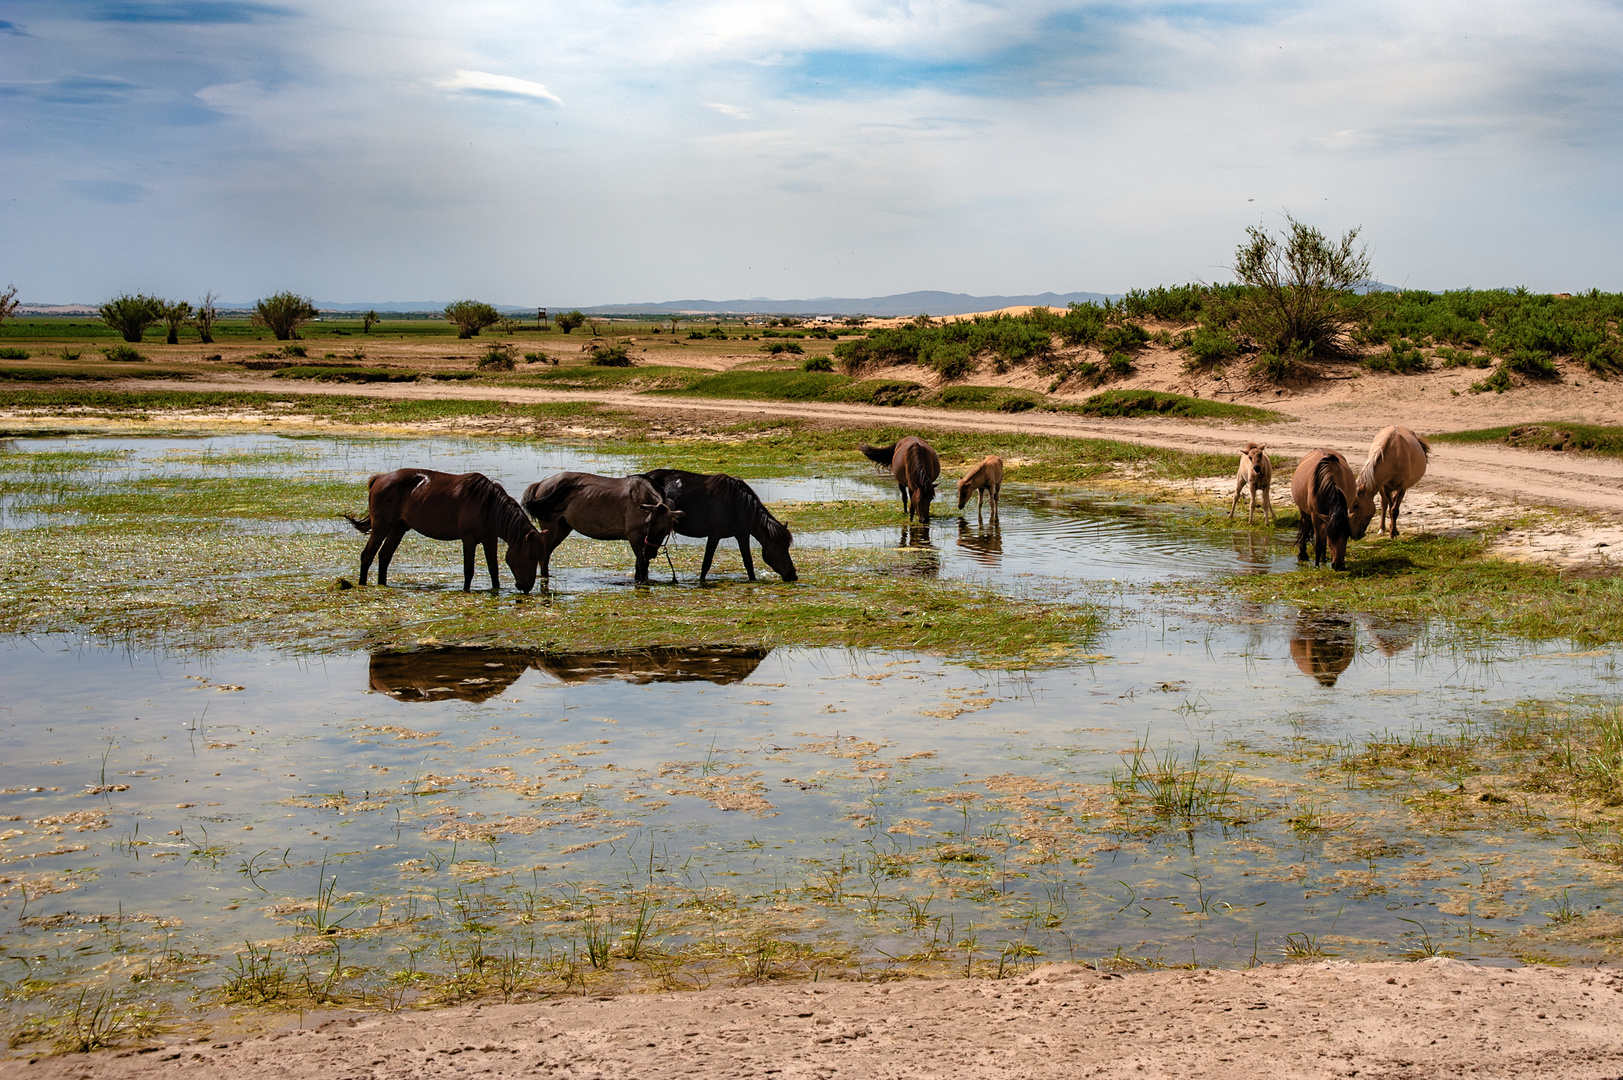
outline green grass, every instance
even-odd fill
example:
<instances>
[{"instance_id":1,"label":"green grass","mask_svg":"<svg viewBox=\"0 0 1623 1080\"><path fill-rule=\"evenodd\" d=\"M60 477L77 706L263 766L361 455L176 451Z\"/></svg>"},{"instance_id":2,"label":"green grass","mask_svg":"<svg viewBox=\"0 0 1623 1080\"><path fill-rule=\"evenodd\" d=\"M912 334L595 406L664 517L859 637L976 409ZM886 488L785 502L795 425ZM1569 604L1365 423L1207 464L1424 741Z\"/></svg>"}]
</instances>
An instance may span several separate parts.
<instances>
[{"instance_id":1,"label":"green grass","mask_svg":"<svg viewBox=\"0 0 1623 1080\"><path fill-rule=\"evenodd\" d=\"M916 403L923 390L918 383L895 379L857 379L830 372L735 370L706 376L675 392L677 396L789 401L817 401L861 404L896 405Z\"/></svg>"},{"instance_id":2,"label":"green grass","mask_svg":"<svg viewBox=\"0 0 1623 1080\"><path fill-rule=\"evenodd\" d=\"M537 386L553 389L576 390L616 390L666 392L682 390L705 378L709 372L702 369L648 365L622 368L579 365L523 369L497 379L502 385Z\"/></svg>"},{"instance_id":3,"label":"green grass","mask_svg":"<svg viewBox=\"0 0 1623 1080\"><path fill-rule=\"evenodd\" d=\"M1052 410L1055 406L1046 396L1032 391L1014 388L965 385L955 385L942 388L921 403L937 407L1009 412L1013 413L1034 410Z\"/></svg>"},{"instance_id":4,"label":"green grass","mask_svg":"<svg viewBox=\"0 0 1623 1080\"><path fill-rule=\"evenodd\" d=\"M0 366L0 382L42 383L63 380L77 382L106 381L128 379L192 379L197 373L196 368L123 364L113 365L89 364L64 367Z\"/></svg>"},{"instance_id":5,"label":"green grass","mask_svg":"<svg viewBox=\"0 0 1623 1080\"><path fill-rule=\"evenodd\" d=\"M1435 434L1428 436L1431 441L1461 443L1501 443L1522 448L1552 450L1577 450L1610 455L1623 455L1623 427L1548 422Z\"/></svg>"},{"instance_id":6,"label":"green grass","mask_svg":"<svg viewBox=\"0 0 1623 1080\"><path fill-rule=\"evenodd\" d=\"M339 395L303 395L296 392L128 391L83 388L0 387L0 408L49 416L72 410L75 416L147 422L156 414L172 412L226 411L284 417L289 410L329 422L362 425L406 425L472 419L508 421L543 421L597 414L598 406L588 402L519 404L496 401L393 400ZM272 407L291 404L293 410Z\"/></svg>"},{"instance_id":7,"label":"green grass","mask_svg":"<svg viewBox=\"0 0 1623 1080\"><path fill-rule=\"evenodd\" d=\"M1086 415L1104 417L1167 416L1207 419L1228 419L1264 423L1280 422L1289 418L1276 411L1214 400L1153 391L1116 389L1102 392L1066 409Z\"/></svg>"},{"instance_id":8,"label":"green grass","mask_svg":"<svg viewBox=\"0 0 1623 1080\"><path fill-rule=\"evenodd\" d=\"M307 365L281 368L273 372L271 377L278 379L299 379L332 382L364 383L385 382L412 382L417 380L419 373L411 370L342 366Z\"/></svg>"},{"instance_id":9,"label":"green grass","mask_svg":"<svg viewBox=\"0 0 1623 1080\"><path fill-rule=\"evenodd\" d=\"M1397 541L1354 542L1349 548L1346 573L1304 569L1296 573L1229 578L1228 586L1251 601L1282 601L1313 609L1342 610L1446 619L1455 631L1487 637L1508 636L1530 640L1562 640L1584 645L1623 640L1623 576L1594 577L1566 574L1554 568L1490 558L1481 539L1434 537L1401 537Z\"/></svg>"}]
</instances>

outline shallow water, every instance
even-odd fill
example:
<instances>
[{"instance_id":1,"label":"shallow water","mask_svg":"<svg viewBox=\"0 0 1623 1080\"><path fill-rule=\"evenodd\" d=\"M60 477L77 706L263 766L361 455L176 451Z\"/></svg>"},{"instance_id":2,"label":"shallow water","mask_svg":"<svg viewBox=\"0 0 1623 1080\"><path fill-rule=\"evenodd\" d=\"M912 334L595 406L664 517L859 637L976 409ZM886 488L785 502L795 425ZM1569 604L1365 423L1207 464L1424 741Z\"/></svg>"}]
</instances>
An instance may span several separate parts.
<instances>
[{"instance_id":1,"label":"shallow water","mask_svg":"<svg viewBox=\"0 0 1623 1080\"><path fill-rule=\"evenodd\" d=\"M1427 624L1207 601L1123 584L1097 654L1066 668L1024 672L975 671L926 656L875 651L670 648L608 655L453 649L308 657L255 652L139 653L61 637L0 642L1 942L42 977L89 978L143 949L170 957L174 986L220 986L249 941L307 963L337 940L346 963L377 972L457 970L456 941L580 956L582 926L643 896L656 905L655 934L670 951L732 941L739 956L769 933L818 953L834 968L999 972L1038 956L1119 962L1229 964L1320 954L1392 958L1437 945L1480 958L1591 956L1594 945L1525 938L1547 927L1552 906L1615 909L1615 875L1556 828L1462 813L1450 780L1412 776L1365 788L1334 769L1333 749L1388 732L1474 730L1525 701L1617 701L1617 654L1502 641L1465 649ZM929 527L933 572L1028 594L1236 572L1294 572L1289 551L1157 525L1151 509L1111 500L1010 491L996 532L940 515ZM521 480L564 466L613 472L625 462L562 449L253 438L224 440L16 440L13 449L112 448L135 470L215 467L181 460L186 452L306 455L231 466L359 477L400 460ZM1234 770L1222 812L1161 816L1121 792L1135 762L1172 759L1212 779ZM847 476L757 483L780 498L892 497L855 462ZM903 527L813 535L806 543L921 545L924 536Z\"/></svg>"}]
</instances>

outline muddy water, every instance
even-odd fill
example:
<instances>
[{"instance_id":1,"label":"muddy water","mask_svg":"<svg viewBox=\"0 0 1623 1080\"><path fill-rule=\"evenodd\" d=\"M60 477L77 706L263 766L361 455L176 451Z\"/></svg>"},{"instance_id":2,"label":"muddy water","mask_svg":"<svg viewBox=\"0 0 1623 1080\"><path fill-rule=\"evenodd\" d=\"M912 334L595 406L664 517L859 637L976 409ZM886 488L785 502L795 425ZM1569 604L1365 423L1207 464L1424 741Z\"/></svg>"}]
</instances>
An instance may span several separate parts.
<instances>
[{"instance_id":1,"label":"muddy water","mask_svg":"<svg viewBox=\"0 0 1623 1080\"><path fill-rule=\"evenodd\" d=\"M647 900L662 955L693 958L714 978L830 970L1007 972L1039 955L1110 962L1232 964L1318 954L1389 958L1438 948L1489 959L1589 957L1598 946L1549 936L1552 909L1603 916L1618 905L1616 875L1556 827L1465 808L1467 777L1403 776L1373 787L1336 768L1334 750L1385 733L1470 731L1526 701L1615 701L1616 654L1503 641L1463 649L1426 624L1179 599L1127 583L1247 571L1295 572L1288 551L1159 526L1143 506L1010 490L997 528L940 516L928 529L820 533L807 542L910 545L941 576L977 577L1018 594L1048 595L1113 577L1116 623L1089 658L1034 673L973 670L920 655L864 651L671 647L627 655L448 649L314 658L263 653L144 654L67 639L11 639L0 646L0 866L5 948L41 980L95 981L160 956L169 993L228 984L249 943L296 964L352 965L361 983L419 970L457 973L473 945L579 959L591 921ZM196 469L358 477L400 461L499 476L511 487L560 467L623 471L632 463L547 447L233 439L17 441L15 449L110 451L103 473ZM772 478L756 486L771 498L892 497L857 463L844 476ZM1205 809L1159 812L1131 779L1134 764L1170 766L1213 800Z\"/></svg>"}]
</instances>

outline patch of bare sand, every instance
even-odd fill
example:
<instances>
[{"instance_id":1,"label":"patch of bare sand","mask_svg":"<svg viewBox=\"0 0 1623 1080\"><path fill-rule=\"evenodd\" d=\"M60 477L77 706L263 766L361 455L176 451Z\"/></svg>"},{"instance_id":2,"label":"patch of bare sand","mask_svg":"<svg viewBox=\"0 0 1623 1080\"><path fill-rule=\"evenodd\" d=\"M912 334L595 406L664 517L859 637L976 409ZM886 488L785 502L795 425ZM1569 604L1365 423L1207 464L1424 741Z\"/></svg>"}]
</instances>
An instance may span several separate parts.
<instances>
[{"instance_id":1,"label":"patch of bare sand","mask_svg":"<svg viewBox=\"0 0 1623 1080\"><path fill-rule=\"evenodd\" d=\"M1456 960L1435 959L1412 964L1331 962L1241 970L1187 970L1113 975L1069 964L1051 964L1013 980L772 985L602 999L558 998L531 1004L465 1006L424 1013L342 1016L313 1027L234 1042L174 1043L155 1048L0 1063L4 1074L60 1080L184 1077L234 1079L562 1075L593 1078L714 1077L839 1078L843 1080L1120 1077L1151 1078L1536 1077L1594 1080L1623 1073L1623 973L1607 970L1479 968Z\"/></svg>"}]
</instances>

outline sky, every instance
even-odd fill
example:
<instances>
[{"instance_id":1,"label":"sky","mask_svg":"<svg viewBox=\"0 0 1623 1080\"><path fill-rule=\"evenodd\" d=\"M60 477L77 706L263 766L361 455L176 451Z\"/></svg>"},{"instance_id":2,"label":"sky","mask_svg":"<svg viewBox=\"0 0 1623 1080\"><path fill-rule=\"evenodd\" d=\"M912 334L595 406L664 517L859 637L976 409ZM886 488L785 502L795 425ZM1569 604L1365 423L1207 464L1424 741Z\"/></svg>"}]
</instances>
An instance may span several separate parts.
<instances>
[{"instance_id":1,"label":"sky","mask_svg":"<svg viewBox=\"0 0 1623 1080\"><path fill-rule=\"evenodd\" d=\"M1414 288L1526 286L1539 291L1623 290L1623 2L1373 2L961 0L342 0L0 0L0 274L26 302L96 302L123 291L244 301L285 289L330 301L480 300L553 306L704 298L874 296L926 288L982 295L1098 291L1223 279L1248 226L1280 229L1289 214L1334 236L1358 226L1379 281Z\"/></svg>"}]
</instances>

